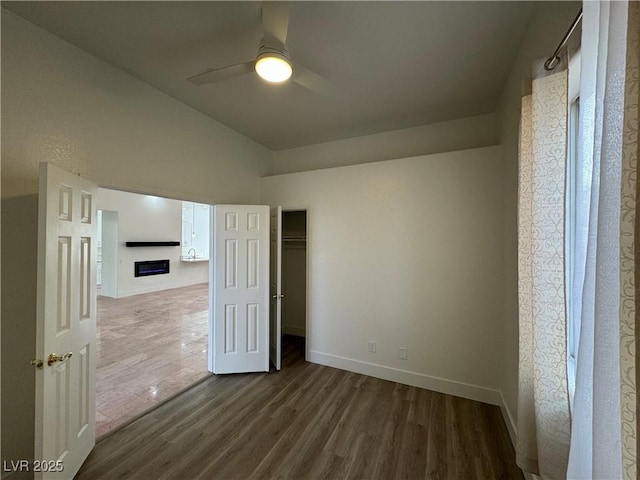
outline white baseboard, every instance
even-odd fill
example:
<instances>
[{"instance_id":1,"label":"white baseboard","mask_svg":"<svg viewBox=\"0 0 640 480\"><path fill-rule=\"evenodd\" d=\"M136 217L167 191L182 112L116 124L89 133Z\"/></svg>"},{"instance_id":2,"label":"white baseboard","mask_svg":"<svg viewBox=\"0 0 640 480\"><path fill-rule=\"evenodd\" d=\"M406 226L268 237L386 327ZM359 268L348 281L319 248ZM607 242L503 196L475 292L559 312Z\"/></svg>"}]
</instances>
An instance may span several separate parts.
<instances>
[{"instance_id":1,"label":"white baseboard","mask_svg":"<svg viewBox=\"0 0 640 480\"><path fill-rule=\"evenodd\" d=\"M502 407L504 403L500 391L488 388L427 375L362 361L310 350L307 360L311 362L374 377L460 397Z\"/></svg>"},{"instance_id":2,"label":"white baseboard","mask_svg":"<svg viewBox=\"0 0 640 480\"><path fill-rule=\"evenodd\" d=\"M181 282L163 285L159 285L149 286L138 288L126 290L119 290L117 298L122 298L137 295L167 290L201 284L207 281L184 281L186 282Z\"/></svg>"},{"instance_id":3,"label":"white baseboard","mask_svg":"<svg viewBox=\"0 0 640 480\"><path fill-rule=\"evenodd\" d=\"M500 406L502 414L510 436L514 449L516 445L517 429L515 419L512 413L509 409L501 391L500 393L500 398L501 402Z\"/></svg>"}]
</instances>

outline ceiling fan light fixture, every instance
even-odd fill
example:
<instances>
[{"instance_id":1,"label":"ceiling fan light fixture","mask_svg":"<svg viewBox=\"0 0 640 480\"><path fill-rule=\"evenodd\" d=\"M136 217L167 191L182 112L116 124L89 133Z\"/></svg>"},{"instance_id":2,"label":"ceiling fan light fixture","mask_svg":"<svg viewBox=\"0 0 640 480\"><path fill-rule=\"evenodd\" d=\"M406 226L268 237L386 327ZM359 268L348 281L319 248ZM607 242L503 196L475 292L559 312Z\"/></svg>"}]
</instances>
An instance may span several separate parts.
<instances>
[{"instance_id":1,"label":"ceiling fan light fixture","mask_svg":"<svg viewBox=\"0 0 640 480\"><path fill-rule=\"evenodd\" d=\"M285 55L275 52L267 52L259 55L256 60L255 65L255 70L258 75L265 80L272 83L281 83L289 79L292 74L292 68L288 59Z\"/></svg>"}]
</instances>

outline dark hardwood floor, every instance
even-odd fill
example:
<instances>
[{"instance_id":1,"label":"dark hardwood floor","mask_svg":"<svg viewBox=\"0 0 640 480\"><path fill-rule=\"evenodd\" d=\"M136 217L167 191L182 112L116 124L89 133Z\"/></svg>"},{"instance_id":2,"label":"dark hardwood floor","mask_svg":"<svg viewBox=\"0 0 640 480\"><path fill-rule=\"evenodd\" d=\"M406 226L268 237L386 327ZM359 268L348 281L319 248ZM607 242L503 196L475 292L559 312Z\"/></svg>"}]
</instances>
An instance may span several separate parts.
<instances>
[{"instance_id":1,"label":"dark hardwood floor","mask_svg":"<svg viewBox=\"0 0 640 480\"><path fill-rule=\"evenodd\" d=\"M75 479L246 479L250 478L277 479L522 479L522 474L515 464L514 453L499 408L485 404L305 362L303 339L287 337L283 351L283 369L278 372L213 376L101 441L90 455Z\"/></svg>"}]
</instances>

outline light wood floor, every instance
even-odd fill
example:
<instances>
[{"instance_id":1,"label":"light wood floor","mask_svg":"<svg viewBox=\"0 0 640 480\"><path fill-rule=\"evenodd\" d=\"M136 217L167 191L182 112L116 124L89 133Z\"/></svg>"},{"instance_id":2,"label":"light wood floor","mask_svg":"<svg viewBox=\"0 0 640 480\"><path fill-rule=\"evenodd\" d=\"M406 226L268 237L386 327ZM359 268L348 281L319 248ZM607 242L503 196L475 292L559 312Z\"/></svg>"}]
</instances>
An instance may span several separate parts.
<instances>
[{"instance_id":1,"label":"light wood floor","mask_svg":"<svg viewBox=\"0 0 640 480\"><path fill-rule=\"evenodd\" d=\"M523 479L514 461L514 453L498 407L305 362L303 356L303 339L286 337L281 372L212 376L133 423L108 436L95 447L76 479L246 479L250 478L307 479L400 479Z\"/></svg>"},{"instance_id":2,"label":"light wood floor","mask_svg":"<svg viewBox=\"0 0 640 480\"><path fill-rule=\"evenodd\" d=\"M97 303L97 322L98 328L96 386L96 434L98 438L122 425L208 375L207 363L208 283L116 299L99 296Z\"/></svg>"}]
</instances>

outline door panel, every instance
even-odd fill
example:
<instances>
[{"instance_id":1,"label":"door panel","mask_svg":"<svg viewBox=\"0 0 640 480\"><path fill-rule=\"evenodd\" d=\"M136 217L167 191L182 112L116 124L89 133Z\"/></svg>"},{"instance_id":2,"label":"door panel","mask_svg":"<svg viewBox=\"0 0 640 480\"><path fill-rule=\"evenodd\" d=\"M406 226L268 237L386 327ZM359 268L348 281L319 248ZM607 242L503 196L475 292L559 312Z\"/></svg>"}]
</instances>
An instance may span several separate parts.
<instances>
[{"instance_id":1,"label":"door panel","mask_svg":"<svg viewBox=\"0 0 640 480\"><path fill-rule=\"evenodd\" d=\"M217 205L212 208L212 244L213 260L210 264L210 343L209 370L217 374L263 371L269 371L269 313L268 308L269 282L268 244L269 232L269 209L265 206L249 206Z\"/></svg>"},{"instance_id":2,"label":"door panel","mask_svg":"<svg viewBox=\"0 0 640 480\"><path fill-rule=\"evenodd\" d=\"M270 238L271 242L270 253L271 260L270 281L271 306L270 325L270 358L277 371L281 369L281 342L282 336L281 332L282 314L282 207L278 206L271 209L271 227Z\"/></svg>"},{"instance_id":3,"label":"door panel","mask_svg":"<svg viewBox=\"0 0 640 480\"><path fill-rule=\"evenodd\" d=\"M95 240L97 231L95 201L97 185L49 164L40 164L38 256L38 303L36 353L42 364L36 372L35 459L59 462L51 472L35 472L36 478L73 478L95 444L95 363L96 309L95 270L97 249Z\"/></svg>"}]
</instances>

